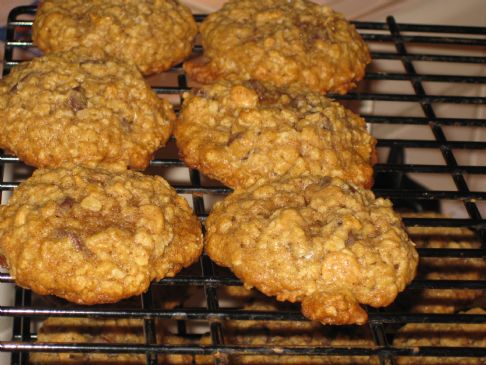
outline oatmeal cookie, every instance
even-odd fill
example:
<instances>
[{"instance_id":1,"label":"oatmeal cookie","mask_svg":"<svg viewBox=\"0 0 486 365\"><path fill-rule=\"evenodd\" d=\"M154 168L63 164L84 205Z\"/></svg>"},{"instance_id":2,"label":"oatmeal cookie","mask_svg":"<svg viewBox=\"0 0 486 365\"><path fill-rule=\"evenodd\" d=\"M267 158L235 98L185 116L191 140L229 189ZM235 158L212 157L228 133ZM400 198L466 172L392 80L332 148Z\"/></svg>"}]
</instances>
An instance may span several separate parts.
<instances>
[{"instance_id":1,"label":"oatmeal cookie","mask_svg":"<svg viewBox=\"0 0 486 365\"><path fill-rule=\"evenodd\" d=\"M145 340L143 326L143 320L135 319L109 319L75 318L51 317L44 321L38 333L37 342L65 343L72 343L133 344L144 344ZM121 354L88 352L68 353L52 353L32 352L29 357L30 363L39 365L73 364L120 364L141 365L146 363L146 358L145 354Z\"/></svg>"},{"instance_id":2,"label":"oatmeal cookie","mask_svg":"<svg viewBox=\"0 0 486 365\"><path fill-rule=\"evenodd\" d=\"M32 37L34 44L45 52L62 51L81 46L94 50L102 50L111 56L135 65L145 75L166 70L185 59L192 51L193 42L198 29L189 8L175 0L42 0L33 23Z\"/></svg>"},{"instance_id":3,"label":"oatmeal cookie","mask_svg":"<svg viewBox=\"0 0 486 365\"><path fill-rule=\"evenodd\" d=\"M144 333L143 320L137 319L107 319L51 317L44 321L38 333L37 342L63 343L106 344L146 344ZM70 353L52 353L32 352L29 357L31 363L39 365L50 365L69 364L73 365L96 364L118 364L131 365L146 364L146 355L133 353L127 354L86 352ZM192 357L187 355L168 355L158 354L158 364L188 364L192 363ZM167 333L157 328L157 335L159 343L180 345L184 339Z\"/></svg>"},{"instance_id":4,"label":"oatmeal cookie","mask_svg":"<svg viewBox=\"0 0 486 365\"><path fill-rule=\"evenodd\" d=\"M303 321L264 321L242 320L231 320L222 322L225 344L230 346L234 345L248 347L267 347L278 349L285 347L304 347L308 348L323 347L337 347L341 346L367 348L371 348L375 346L367 327L326 327L317 322ZM303 365L325 364L339 365L349 364L358 365L379 364L378 357L366 356L319 356L301 355L287 356L276 353L275 355L230 355L228 364L241 365L245 364L258 365L296 364ZM243 308L244 311L262 311L269 312L286 310L285 306L268 301L258 301ZM214 356L196 356L196 365L214 364ZM206 346L212 344L210 335L205 335L201 340L201 344Z\"/></svg>"},{"instance_id":5,"label":"oatmeal cookie","mask_svg":"<svg viewBox=\"0 0 486 365\"><path fill-rule=\"evenodd\" d=\"M69 51L50 54L16 66L8 76L0 82L0 147L12 152L29 164L38 167L57 167L66 162L89 165L104 163L117 163L137 169L144 169L155 151L166 143L170 135L175 115L169 102L157 97L135 68L115 59L106 59L103 53L83 49L75 54Z\"/></svg>"},{"instance_id":6,"label":"oatmeal cookie","mask_svg":"<svg viewBox=\"0 0 486 365\"><path fill-rule=\"evenodd\" d=\"M482 323L473 324L457 323L410 323L402 327L395 336L393 345L399 347L407 347L418 348L419 346L448 347L486 347L486 326ZM472 357L418 357L401 357L397 358L397 365L420 364L434 365L457 364L486 365L486 358ZM474 308L462 314L467 314L486 315L486 311L480 308Z\"/></svg>"},{"instance_id":7,"label":"oatmeal cookie","mask_svg":"<svg viewBox=\"0 0 486 365\"><path fill-rule=\"evenodd\" d=\"M111 303L146 291L151 281L174 275L181 269L193 263L200 255L202 248L202 237L200 225L184 198L180 197L164 179L126 170L77 167L38 170L15 190L8 204L0 208L0 249L5 256L11 273L17 284L43 295L52 294L80 304Z\"/></svg>"},{"instance_id":8,"label":"oatmeal cookie","mask_svg":"<svg viewBox=\"0 0 486 365\"><path fill-rule=\"evenodd\" d=\"M327 6L319 5L307 0L233 0L227 2L222 9L209 15L200 26L204 55L184 64L185 71L198 82L211 83L218 79L257 80L272 86L310 90L323 93L330 92L346 93L350 89L356 86L356 82L363 78L366 65L371 61L368 49L353 25L349 24L344 17Z\"/></svg>"},{"instance_id":9,"label":"oatmeal cookie","mask_svg":"<svg viewBox=\"0 0 486 365\"><path fill-rule=\"evenodd\" d=\"M205 87L196 92L186 94L180 117L176 124L174 134L182 157L189 166L199 169L205 174L220 181L233 188L251 185L261 178L269 180L284 175L295 176L310 175L338 177L365 187L371 187L373 179L373 164L376 159L374 138L367 132L364 120L334 101L315 93L291 93L281 90L264 88L260 83L221 81Z\"/></svg>"},{"instance_id":10,"label":"oatmeal cookie","mask_svg":"<svg viewBox=\"0 0 486 365\"><path fill-rule=\"evenodd\" d=\"M207 253L217 264L229 267L244 283L247 288L255 287L266 295L275 296L281 301L302 302L303 315L326 324L361 324L366 322L367 314L360 304L378 307L389 305L414 277L418 259L414 245L403 230L399 216L393 212L390 201L381 198L375 199L373 193L336 178L309 177L283 179L263 184L257 184L247 189L237 189L223 201L215 205L206 222L207 233L205 247Z\"/></svg>"},{"instance_id":11,"label":"oatmeal cookie","mask_svg":"<svg viewBox=\"0 0 486 365\"><path fill-rule=\"evenodd\" d=\"M484 290L464 289L456 288L452 289L424 289L419 292L411 291L401 298L400 302L404 303L412 312L423 313L453 313L463 308L470 307L474 300L483 294ZM418 268L417 278L424 280L484 280L486 271L486 261L482 258L455 258L421 257ZM441 227L410 227L406 229L418 248L457 249L464 250L481 248L481 244L470 229L451 227L447 228ZM406 217L427 218L446 218L438 214L430 213L421 213L419 214L407 214Z\"/></svg>"}]
</instances>

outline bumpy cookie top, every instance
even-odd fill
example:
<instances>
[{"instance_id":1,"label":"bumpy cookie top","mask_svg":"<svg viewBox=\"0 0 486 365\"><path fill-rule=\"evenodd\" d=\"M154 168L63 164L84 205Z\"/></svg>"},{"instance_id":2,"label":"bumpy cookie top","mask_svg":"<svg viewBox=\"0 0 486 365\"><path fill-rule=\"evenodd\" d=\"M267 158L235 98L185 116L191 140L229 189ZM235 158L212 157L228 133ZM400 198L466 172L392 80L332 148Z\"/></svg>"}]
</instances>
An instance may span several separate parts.
<instances>
[{"instance_id":1,"label":"bumpy cookie top","mask_svg":"<svg viewBox=\"0 0 486 365\"><path fill-rule=\"evenodd\" d=\"M144 292L152 280L175 275L181 268L189 265L197 259L202 249L202 236L199 223L186 201L175 192L164 179L126 170L91 169L82 167L67 167L65 168L38 170L17 188L8 204L0 208L0 249L7 260L10 272L20 286L30 288L40 294L52 294L81 304L109 303Z\"/></svg>"},{"instance_id":2,"label":"bumpy cookie top","mask_svg":"<svg viewBox=\"0 0 486 365\"><path fill-rule=\"evenodd\" d=\"M90 165L105 163L116 163L138 169L145 168L154 152L166 142L169 137L175 115L169 102L157 97L135 68L115 59L106 59L102 52L81 49L75 54L69 51L50 54L16 66L8 76L0 82L0 146L16 154L27 163L39 167L56 167L66 162Z\"/></svg>"},{"instance_id":3,"label":"bumpy cookie top","mask_svg":"<svg viewBox=\"0 0 486 365\"><path fill-rule=\"evenodd\" d=\"M197 31L197 27L190 10L185 6L174 0L43 0L37 12L33 27L33 43L45 52L67 50L79 46L103 50L110 55L121 59L138 67L142 73L147 74L163 71L180 62L191 53L193 41Z\"/></svg>"},{"instance_id":4,"label":"bumpy cookie top","mask_svg":"<svg viewBox=\"0 0 486 365\"><path fill-rule=\"evenodd\" d=\"M216 204L207 220L206 252L218 264L229 267L249 287L255 287L267 295L277 296L277 300L302 301L303 314L322 323L339 324L364 323L368 316L358 303L379 307L389 305L414 277L418 259L417 252L402 227L400 217L393 212L390 201L381 198L375 199L373 193L336 178L299 177L255 185L247 189L238 189L223 201Z\"/></svg>"},{"instance_id":5,"label":"bumpy cookie top","mask_svg":"<svg viewBox=\"0 0 486 365\"><path fill-rule=\"evenodd\" d=\"M367 47L353 26L346 21L342 15L325 6L319 5L307 0L233 0L226 3L221 10L209 15L200 27L204 54L202 58L190 61L185 64L185 70L199 82L210 83L217 79L254 79L274 86L307 89L325 93L329 91L343 93L355 86L355 82L363 78L366 65L371 61Z\"/></svg>"},{"instance_id":6,"label":"bumpy cookie top","mask_svg":"<svg viewBox=\"0 0 486 365\"><path fill-rule=\"evenodd\" d=\"M219 180L231 187L249 186L261 178L269 180L283 175L297 176L308 174L320 176L336 176L366 187L372 186L373 172L372 165L375 160L375 140L366 130L365 121L336 102L315 93L291 93L265 88L257 82L240 82L220 81L215 84L204 87L197 92L185 94L182 111L174 132L182 157L189 166L200 169L204 174Z\"/></svg>"}]
</instances>

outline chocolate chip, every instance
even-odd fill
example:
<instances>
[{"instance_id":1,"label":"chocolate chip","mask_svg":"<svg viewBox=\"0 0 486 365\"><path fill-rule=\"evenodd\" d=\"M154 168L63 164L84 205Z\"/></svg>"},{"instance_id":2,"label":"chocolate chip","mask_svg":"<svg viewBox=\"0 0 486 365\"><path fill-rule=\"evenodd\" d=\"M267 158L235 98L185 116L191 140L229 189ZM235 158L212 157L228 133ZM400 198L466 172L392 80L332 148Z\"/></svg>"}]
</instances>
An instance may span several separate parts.
<instances>
[{"instance_id":1,"label":"chocolate chip","mask_svg":"<svg viewBox=\"0 0 486 365\"><path fill-rule=\"evenodd\" d=\"M329 33L326 27L317 25L318 24L314 24L307 22L302 22L297 25L301 31L300 36L303 41L307 50L311 50L317 40L329 40Z\"/></svg>"},{"instance_id":2,"label":"chocolate chip","mask_svg":"<svg viewBox=\"0 0 486 365\"><path fill-rule=\"evenodd\" d=\"M56 217L60 217L65 216L75 203L75 200L70 197L66 197L58 206L58 207L56 210Z\"/></svg>"},{"instance_id":3,"label":"chocolate chip","mask_svg":"<svg viewBox=\"0 0 486 365\"><path fill-rule=\"evenodd\" d=\"M86 108L87 104L87 98L82 87L78 86L70 91L68 98L68 103L70 107L75 113Z\"/></svg>"},{"instance_id":4,"label":"chocolate chip","mask_svg":"<svg viewBox=\"0 0 486 365\"><path fill-rule=\"evenodd\" d=\"M288 105L292 108L297 110L301 110L301 108L306 108L307 102L304 97L299 96L295 96L297 97L292 97L288 103Z\"/></svg>"},{"instance_id":5,"label":"chocolate chip","mask_svg":"<svg viewBox=\"0 0 486 365\"><path fill-rule=\"evenodd\" d=\"M61 230L56 233L62 237L68 237L68 238L75 249L77 251L83 253L86 257L90 257L94 255L93 254L91 250L86 246L82 238L76 233L71 231L65 230Z\"/></svg>"},{"instance_id":6,"label":"chocolate chip","mask_svg":"<svg viewBox=\"0 0 486 365\"><path fill-rule=\"evenodd\" d=\"M75 202L75 200L70 197L66 197L63 201L63 202L60 203L59 207L66 210L72 208Z\"/></svg>"},{"instance_id":7,"label":"chocolate chip","mask_svg":"<svg viewBox=\"0 0 486 365\"><path fill-rule=\"evenodd\" d=\"M6 258L2 255L0 255L0 268L7 268L7 263Z\"/></svg>"},{"instance_id":8,"label":"chocolate chip","mask_svg":"<svg viewBox=\"0 0 486 365\"><path fill-rule=\"evenodd\" d=\"M378 230L374 230L374 231L368 234L368 238L370 239L378 237L380 234L380 232Z\"/></svg>"},{"instance_id":9,"label":"chocolate chip","mask_svg":"<svg viewBox=\"0 0 486 365\"><path fill-rule=\"evenodd\" d=\"M123 131L127 133L133 132L132 131L133 127L133 123L131 121L124 117L121 117L120 122L120 126Z\"/></svg>"},{"instance_id":10,"label":"chocolate chip","mask_svg":"<svg viewBox=\"0 0 486 365\"><path fill-rule=\"evenodd\" d=\"M356 240L356 238L352 232L350 232L347 239L345 243L346 246L349 246L353 244Z\"/></svg>"},{"instance_id":11,"label":"chocolate chip","mask_svg":"<svg viewBox=\"0 0 486 365\"><path fill-rule=\"evenodd\" d=\"M304 193L303 195L305 204L307 207L311 202L312 201L311 197Z\"/></svg>"},{"instance_id":12,"label":"chocolate chip","mask_svg":"<svg viewBox=\"0 0 486 365\"><path fill-rule=\"evenodd\" d=\"M246 152L245 155L240 158L241 161L247 161L250 157L252 155L259 152L259 148L253 148ZM272 176L274 176L274 173L272 173Z\"/></svg>"},{"instance_id":13,"label":"chocolate chip","mask_svg":"<svg viewBox=\"0 0 486 365\"><path fill-rule=\"evenodd\" d=\"M325 176L321 178L319 182L319 186L322 188L324 188L331 184L332 180L332 178L328 176Z\"/></svg>"},{"instance_id":14,"label":"chocolate chip","mask_svg":"<svg viewBox=\"0 0 486 365\"><path fill-rule=\"evenodd\" d=\"M67 230L66 235L70 240L73 245L76 249L77 251L81 251L86 248L81 238L76 234L72 232L68 231Z\"/></svg>"},{"instance_id":15,"label":"chocolate chip","mask_svg":"<svg viewBox=\"0 0 486 365\"><path fill-rule=\"evenodd\" d=\"M32 75L35 75L39 73L28 73L24 75L15 83L15 84L10 87L9 92L13 92L14 93L18 91L19 84L23 83L24 82L29 79Z\"/></svg>"},{"instance_id":16,"label":"chocolate chip","mask_svg":"<svg viewBox=\"0 0 486 365\"><path fill-rule=\"evenodd\" d=\"M228 146L230 146L233 142L237 140L243 136L243 132L236 132L238 133L231 134L226 144Z\"/></svg>"},{"instance_id":17,"label":"chocolate chip","mask_svg":"<svg viewBox=\"0 0 486 365\"><path fill-rule=\"evenodd\" d=\"M260 101L264 100L268 93L264 86L258 81L254 80L250 80L247 82L250 87L256 92L258 96Z\"/></svg>"},{"instance_id":18,"label":"chocolate chip","mask_svg":"<svg viewBox=\"0 0 486 365\"><path fill-rule=\"evenodd\" d=\"M18 91L18 83L15 83L11 88L10 86L9 92L14 93Z\"/></svg>"}]
</instances>

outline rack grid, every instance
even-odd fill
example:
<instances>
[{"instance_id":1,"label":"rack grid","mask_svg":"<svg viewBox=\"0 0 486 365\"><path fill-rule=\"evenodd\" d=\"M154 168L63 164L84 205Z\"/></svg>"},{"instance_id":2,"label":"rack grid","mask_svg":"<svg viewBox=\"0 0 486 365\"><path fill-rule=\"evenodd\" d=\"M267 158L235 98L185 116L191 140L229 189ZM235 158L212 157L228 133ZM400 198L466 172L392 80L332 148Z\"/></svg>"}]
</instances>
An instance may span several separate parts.
<instances>
[{"instance_id":1,"label":"rack grid","mask_svg":"<svg viewBox=\"0 0 486 365\"><path fill-rule=\"evenodd\" d=\"M482 244L481 249L418 249L420 257L453 258L462 259L486 257L486 223L478 203L486 199L486 183L477 191L470 189L470 177L486 178L486 157L475 164L458 163L457 151L486 151L486 140L451 140L444 129L451 127L486 129L486 118L475 117L445 117L436 112L439 105L449 104L478 109L486 104L485 92L472 95L427 92L428 83L462 85L485 89L486 76L425 72L419 70L423 63L439 63L443 65L476 65L486 71L486 28L430 25L398 24L392 16L384 22L353 22L364 38L371 46L373 62L360 88L345 95L330 95L335 99L355 106L366 102L397 103L412 103L419 106L421 112L410 115L403 113L382 114L364 111L360 113L372 128L385 125L394 126L428 127L433 139L378 138L378 148L388 151L388 160L375 165L376 181L374 194L392 199L397 209L404 207L418 211L438 208L440 202L459 201L466 213L464 218L403 218L405 225L431 227L465 227L471 229ZM74 352L141 353L147 355L147 364L157 364L157 354L173 353L184 354L249 354L339 356L352 355L378 357L381 364L395 364L397 356L421 356L486 358L486 347L394 347L391 342L390 328L407 323L469 323L486 324L486 315L412 313L391 308L376 309L368 308L370 329L376 346L316 347L281 347L233 345L225 344L225 320L286 321L305 321L298 310L280 311L250 311L221 305L217 289L226 286L240 286L241 282L229 273L219 268L204 254L198 267L187 270L176 277L165 279L151 285L149 291L129 306L125 303L107 307L84 307L58 302L36 304L35 294L15 286L15 304L0 306L0 317L13 317L12 339L0 342L0 351L12 352L11 364L28 364L29 352ZM146 344L104 344L38 343L33 323L48 316L69 317L140 318L144 320ZM12 67L36 53L30 38L30 30L36 7L14 7L8 18L3 75L7 75ZM211 336L212 345L171 345L155 342L156 320L167 319L177 321L178 335L187 336L186 324L195 320L206 323ZM231 190L208 181L196 171L187 169L189 178L188 183L170 181L179 193L190 197L195 212L203 224L209 210L205 198L226 195ZM156 291L167 286L201 289L206 300L202 306L165 309L157 304ZM415 279L405 292L428 288L437 290L486 289L486 280L429 280ZM154 91L166 97L178 95L175 110L179 107L182 92L189 90L190 83L179 64L168 72L177 75L177 85L153 84ZM7 177L6 170L27 169L17 158L1 152L0 157L0 188L2 196L17 186L19 181ZM169 169L186 167L174 154L163 150L151 161L150 172L164 175ZM454 189L426 187L414 182L410 174L432 174L452 178ZM410 149L437 150L444 161L431 163L407 162L404 157ZM374 85L382 81L405 82L411 89L410 93L376 91ZM404 72L382 68L384 62L398 62ZM0 283L14 283L9 273L0 273ZM225 363L225 356L214 356L214 363ZM200 53L202 47L196 46L193 52ZM205 15L197 15L196 20L201 21ZM409 51L426 46L427 50Z\"/></svg>"}]
</instances>

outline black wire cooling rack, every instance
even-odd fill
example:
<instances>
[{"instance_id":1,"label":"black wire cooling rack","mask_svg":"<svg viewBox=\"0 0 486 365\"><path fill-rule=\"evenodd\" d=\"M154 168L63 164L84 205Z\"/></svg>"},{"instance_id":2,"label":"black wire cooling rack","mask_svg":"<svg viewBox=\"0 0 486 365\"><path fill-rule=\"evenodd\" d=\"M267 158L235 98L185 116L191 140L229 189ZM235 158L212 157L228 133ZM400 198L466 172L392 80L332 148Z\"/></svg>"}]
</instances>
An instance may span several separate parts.
<instances>
[{"instance_id":1,"label":"black wire cooling rack","mask_svg":"<svg viewBox=\"0 0 486 365\"><path fill-rule=\"evenodd\" d=\"M414 138L387 138L386 133L378 141L378 146L388 157L375 166L376 177L375 194L392 199L396 207L415 211L436 210L445 202L455 203L462 212L462 218L404 218L406 226L447 227L466 227L473 230L483 249L419 249L420 257L453 258L462 259L486 257L486 221L481 214L486 196L486 123L484 105L486 101L486 28L405 24L398 24L393 17L388 17L385 23L369 22L355 22L356 26L371 47L373 62L358 91L332 96L359 112L367 120L373 132L385 126L390 129L411 128ZM367 308L369 315L369 326L375 345L371 347L359 346L277 347L259 345L225 344L225 319L265 321L284 320L305 320L298 310L275 311L250 311L223 304L218 296L220 287L242 285L230 273L219 268L204 254L198 264L176 276L153 284L145 295L111 306L82 307L51 298L44 300L27 290L15 286L14 304L0 306L0 317L13 319L12 338L0 342L0 351L12 353L11 364L28 364L29 352L78 352L139 353L146 354L147 364L157 364L157 355L170 353L215 355L214 363L225 363L228 354L301 355L329 356L328 362L337 356L373 356L383 364L395 364L398 355L409 359L414 356L455 357L486 358L486 347L393 347L392 342L394 330L406 323L429 323L486 324L486 315L412 313L395 307L380 309ZM120 344L38 343L36 322L50 316L68 317L139 318L144 320L145 344ZM148 172L166 176L179 193L187 195L192 201L195 212L204 223L208 210L208 198L223 196L230 190L207 180L196 171L187 169L170 146L158 154L151 164ZM37 55L37 50L32 46L30 33L35 7L19 7L12 10L8 18L3 75L21 60ZM197 335L190 333L194 322L210 331L211 344L203 346L198 344L172 345L156 342L156 320L172 320L179 336L195 339ZM0 188L3 196L18 185L18 181L30 174L31 170L14 157L0 153ZM417 280L405 290L411 292L426 288L439 290L486 289L486 280ZM172 99L177 111L182 92L190 89L181 66L168 71L176 81L164 83L151 79L155 91ZM204 301L166 309L160 302L167 298L164 290L173 287L181 291L188 289L199 291ZM417 182L421 175L433 175L441 181L452 181L448 189L441 183L426 188ZM176 169L189 174L186 183L170 179L170 171ZM406 157L413 149L424 156L423 160L409 162ZM14 283L8 272L0 275L0 283ZM386 87L391 81L405 86L398 91ZM483 140L462 131L474 129ZM439 158L431 162L425 157L428 152ZM473 164L466 158L473 154L478 156ZM476 181L479 189L470 189L471 181ZM467 137L460 140L454 137L456 132ZM195 53L202 50L196 46ZM476 71L467 73L471 67Z\"/></svg>"}]
</instances>

